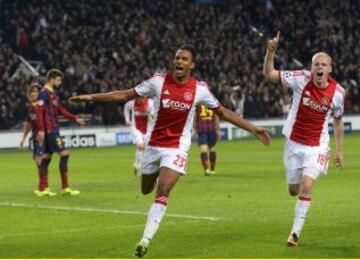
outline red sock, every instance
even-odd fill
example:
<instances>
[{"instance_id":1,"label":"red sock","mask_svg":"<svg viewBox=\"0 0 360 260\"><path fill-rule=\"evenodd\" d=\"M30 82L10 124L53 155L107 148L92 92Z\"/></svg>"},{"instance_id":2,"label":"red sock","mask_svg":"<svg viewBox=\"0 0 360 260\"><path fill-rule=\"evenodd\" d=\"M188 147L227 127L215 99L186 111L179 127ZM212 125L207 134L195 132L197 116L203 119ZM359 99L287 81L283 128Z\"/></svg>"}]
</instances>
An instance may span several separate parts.
<instances>
[{"instance_id":1,"label":"red sock","mask_svg":"<svg viewBox=\"0 0 360 260\"><path fill-rule=\"evenodd\" d=\"M208 161L208 154L206 152L202 152L201 155L201 160L204 170L207 170L209 168Z\"/></svg>"},{"instance_id":2,"label":"red sock","mask_svg":"<svg viewBox=\"0 0 360 260\"><path fill-rule=\"evenodd\" d=\"M216 162L216 153L215 151L211 151L210 154L210 163L211 171L214 171L215 170Z\"/></svg>"},{"instance_id":3,"label":"red sock","mask_svg":"<svg viewBox=\"0 0 360 260\"><path fill-rule=\"evenodd\" d=\"M67 164L69 156L70 155L60 156L60 161L59 168L61 177L62 187L63 189L68 187L69 186L68 181L68 174Z\"/></svg>"},{"instance_id":4,"label":"red sock","mask_svg":"<svg viewBox=\"0 0 360 260\"><path fill-rule=\"evenodd\" d=\"M41 163L39 167L39 179L38 190L41 191L42 191L48 187L48 167L50 163L51 159L42 159Z\"/></svg>"}]
</instances>

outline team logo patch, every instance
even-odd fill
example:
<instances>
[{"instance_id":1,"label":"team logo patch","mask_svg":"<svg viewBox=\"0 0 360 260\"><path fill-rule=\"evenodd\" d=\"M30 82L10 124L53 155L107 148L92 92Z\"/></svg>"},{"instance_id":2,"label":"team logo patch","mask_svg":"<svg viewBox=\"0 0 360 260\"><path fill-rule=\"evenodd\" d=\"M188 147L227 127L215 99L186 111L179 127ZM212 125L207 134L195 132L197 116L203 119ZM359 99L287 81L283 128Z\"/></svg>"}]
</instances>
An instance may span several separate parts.
<instances>
[{"instance_id":1,"label":"team logo patch","mask_svg":"<svg viewBox=\"0 0 360 260\"><path fill-rule=\"evenodd\" d=\"M321 104L328 106L330 105L330 98L327 96L325 96L321 98Z\"/></svg>"},{"instance_id":2,"label":"team logo patch","mask_svg":"<svg viewBox=\"0 0 360 260\"><path fill-rule=\"evenodd\" d=\"M185 101L191 101L193 98L193 94L190 92L186 92L185 91L184 96Z\"/></svg>"},{"instance_id":3,"label":"team logo patch","mask_svg":"<svg viewBox=\"0 0 360 260\"><path fill-rule=\"evenodd\" d=\"M284 74L285 79L286 78L290 78L292 75L291 71L285 71Z\"/></svg>"},{"instance_id":4,"label":"team logo patch","mask_svg":"<svg viewBox=\"0 0 360 260\"><path fill-rule=\"evenodd\" d=\"M146 83L144 82L142 82L135 87L140 88L147 86L146 85Z\"/></svg>"}]
</instances>

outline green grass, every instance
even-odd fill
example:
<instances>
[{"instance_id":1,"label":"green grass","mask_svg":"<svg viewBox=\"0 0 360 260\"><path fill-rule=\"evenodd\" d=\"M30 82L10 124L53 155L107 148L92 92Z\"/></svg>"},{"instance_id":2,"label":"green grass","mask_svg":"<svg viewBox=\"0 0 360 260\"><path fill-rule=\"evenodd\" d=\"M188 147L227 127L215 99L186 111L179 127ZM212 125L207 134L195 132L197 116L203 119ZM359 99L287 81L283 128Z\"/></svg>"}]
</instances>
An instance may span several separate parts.
<instances>
[{"instance_id":1,"label":"green grass","mask_svg":"<svg viewBox=\"0 0 360 260\"><path fill-rule=\"evenodd\" d=\"M295 198L288 196L282 161L282 140L276 139L269 150L253 140L218 143L218 176L203 177L197 146L193 145L190 154L190 162L187 176L182 178L171 195L167 213L220 218L214 221L202 219L180 218L165 216L160 228L153 241L146 257L151 258L336 258L360 258L360 205L359 201L360 135L345 137L345 169L341 174L331 165L328 176L319 180L314 188L312 205L300 240L301 244L298 248L287 248L285 242L292 225ZM84 208L142 212L146 214L154 198L154 193L144 197L139 191L139 180L133 176L132 166L134 147L115 147L111 148L81 149L72 150L69 164L71 185L83 192L77 197L65 197L37 198L32 194L37 184L37 177L30 153L25 151L0 151L0 258L133 258L134 246L141 237L147 215L67 210L62 209ZM58 158L54 157L50 170L50 183L53 190L59 190ZM30 207L13 207L5 203L22 203ZM60 208L40 208L35 205Z\"/></svg>"}]
</instances>

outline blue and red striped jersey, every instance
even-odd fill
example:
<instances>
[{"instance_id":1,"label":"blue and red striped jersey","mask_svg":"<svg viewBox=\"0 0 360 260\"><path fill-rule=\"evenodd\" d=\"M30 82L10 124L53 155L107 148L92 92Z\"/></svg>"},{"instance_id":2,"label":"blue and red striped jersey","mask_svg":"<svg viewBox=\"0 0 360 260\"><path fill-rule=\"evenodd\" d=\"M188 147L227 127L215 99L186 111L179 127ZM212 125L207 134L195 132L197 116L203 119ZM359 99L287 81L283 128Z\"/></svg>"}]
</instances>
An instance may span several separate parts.
<instances>
[{"instance_id":1,"label":"blue and red striped jersey","mask_svg":"<svg viewBox=\"0 0 360 260\"><path fill-rule=\"evenodd\" d=\"M38 133L37 113L37 109L38 103L36 102L32 103L29 103L27 107L28 113L26 118L26 122L27 121L30 123L32 131L32 136L31 138L32 140L35 139Z\"/></svg>"},{"instance_id":2,"label":"blue and red striped jersey","mask_svg":"<svg viewBox=\"0 0 360 260\"><path fill-rule=\"evenodd\" d=\"M207 107L203 105L199 105L196 110L196 123L195 121L198 134L199 133L203 133L216 132L217 130L217 119L215 114L213 110L207 108Z\"/></svg>"},{"instance_id":3,"label":"blue and red striped jersey","mask_svg":"<svg viewBox=\"0 0 360 260\"><path fill-rule=\"evenodd\" d=\"M38 125L38 130L41 131L47 132L47 133L55 131L59 131L58 115L61 114L66 118L70 120L75 122L77 119L77 117L64 108L60 103L59 98L54 91L49 90L48 88L44 87L40 92L39 97L37 113Z\"/></svg>"}]
</instances>

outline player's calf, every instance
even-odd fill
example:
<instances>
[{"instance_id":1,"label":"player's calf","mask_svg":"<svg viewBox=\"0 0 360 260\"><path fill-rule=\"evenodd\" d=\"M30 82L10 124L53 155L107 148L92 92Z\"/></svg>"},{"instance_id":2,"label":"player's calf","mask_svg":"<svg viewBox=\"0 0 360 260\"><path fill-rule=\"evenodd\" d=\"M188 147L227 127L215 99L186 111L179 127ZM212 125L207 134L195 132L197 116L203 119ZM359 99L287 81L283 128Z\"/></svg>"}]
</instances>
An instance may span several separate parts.
<instances>
[{"instance_id":1,"label":"player's calf","mask_svg":"<svg viewBox=\"0 0 360 260\"><path fill-rule=\"evenodd\" d=\"M150 175L142 174L141 177L141 191L144 195L148 194L152 192L155 186L157 179L159 175L159 173L155 173L153 174L148 174Z\"/></svg>"}]
</instances>

